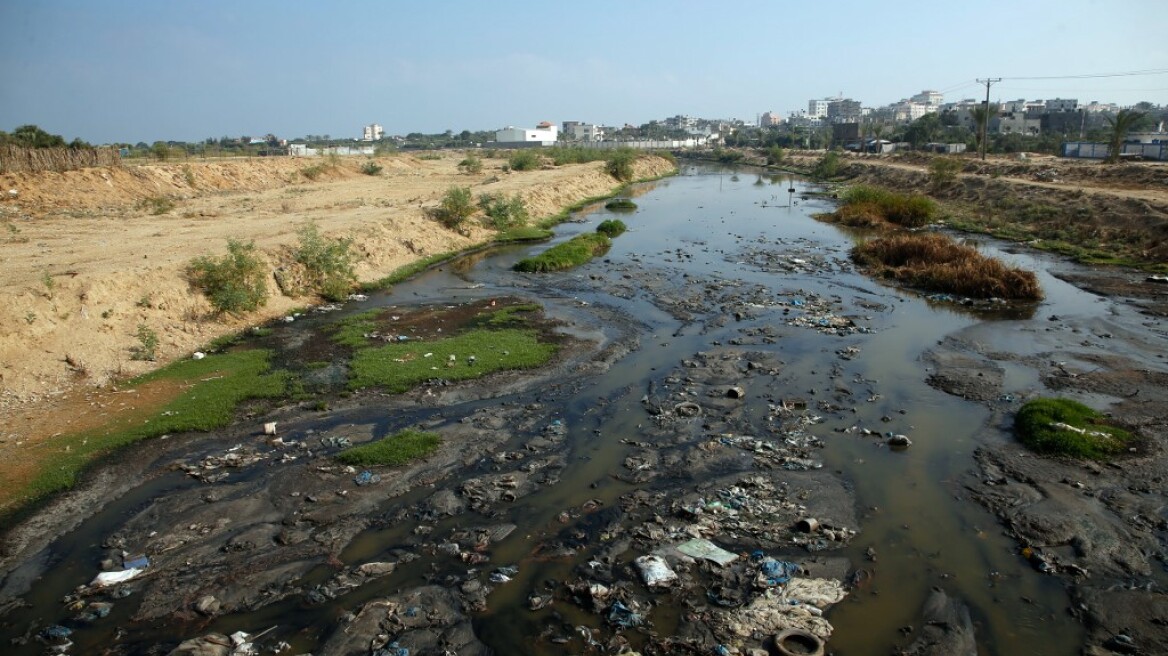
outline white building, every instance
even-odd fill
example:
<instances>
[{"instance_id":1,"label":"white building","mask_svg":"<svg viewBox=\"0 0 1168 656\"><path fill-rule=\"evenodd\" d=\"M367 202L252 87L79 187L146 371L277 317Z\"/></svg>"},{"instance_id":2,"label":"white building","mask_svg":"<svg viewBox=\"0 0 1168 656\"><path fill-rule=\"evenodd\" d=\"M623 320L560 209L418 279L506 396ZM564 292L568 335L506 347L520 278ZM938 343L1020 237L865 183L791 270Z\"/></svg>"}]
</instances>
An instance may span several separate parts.
<instances>
[{"instance_id":1,"label":"white building","mask_svg":"<svg viewBox=\"0 0 1168 656\"><path fill-rule=\"evenodd\" d=\"M509 126L496 132L496 141L501 144L523 143L546 146L554 146L557 141L559 130L554 124L544 121L537 125L536 129L526 129Z\"/></svg>"},{"instance_id":2,"label":"white building","mask_svg":"<svg viewBox=\"0 0 1168 656\"><path fill-rule=\"evenodd\" d=\"M938 106L942 104L944 95L939 92L931 90L925 90L920 93L915 95L910 98L911 102L932 106Z\"/></svg>"},{"instance_id":3,"label":"white building","mask_svg":"<svg viewBox=\"0 0 1168 656\"><path fill-rule=\"evenodd\" d=\"M1077 99L1066 99L1057 98L1045 101L1045 110L1048 112L1077 112L1079 108Z\"/></svg>"},{"instance_id":4,"label":"white building","mask_svg":"<svg viewBox=\"0 0 1168 656\"><path fill-rule=\"evenodd\" d=\"M588 142L603 141L606 129L602 126L575 121L565 121L563 124L563 132L570 140Z\"/></svg>"},{"instance_id":5,"label":"white building","mask_svg":"<svg viewBox=\"0 0 1168 656\"><path fill-rule=\"evenodd\" d=\"M809 101L807 115L810 118L826 118L828 114L829 104L837 99L828 98L826 99L813 99Z\"/></svg>"},{"instance_id":6,"label":"white building","mask_svg":"<svg viewBox=\"0 0 1168 656\"><path fill-rule=\"evenodd\" d=\"M363 131L362 141L379 141L383 136L384 132L382 126L375 124L364 126Z\"/></svg>"}]
</instances>

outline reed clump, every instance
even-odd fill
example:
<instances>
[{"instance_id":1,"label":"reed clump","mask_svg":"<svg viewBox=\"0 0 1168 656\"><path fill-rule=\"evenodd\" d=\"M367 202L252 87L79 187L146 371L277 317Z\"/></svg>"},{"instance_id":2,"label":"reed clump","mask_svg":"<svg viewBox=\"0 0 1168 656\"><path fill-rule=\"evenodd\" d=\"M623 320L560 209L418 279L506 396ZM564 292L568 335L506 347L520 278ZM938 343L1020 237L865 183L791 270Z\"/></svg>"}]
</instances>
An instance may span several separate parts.
<instances>
[{"instance_id":1,"label":"reed clump","mask_svg":"<svg viewBox=\"0 0 1168 656\"><path fill-rule=\"evenodd\" d=\"M1037 300L1042 298L1041 287L1034 272L1008 266L999 260L984 255L972 246L959 243L944 234L896 234L871 240L857 246L851 252L852 259L860 265L871 268L876 274L911 287L929 291L982 299L995 298L1010 300Z\"/></svg>"}]
</instances>

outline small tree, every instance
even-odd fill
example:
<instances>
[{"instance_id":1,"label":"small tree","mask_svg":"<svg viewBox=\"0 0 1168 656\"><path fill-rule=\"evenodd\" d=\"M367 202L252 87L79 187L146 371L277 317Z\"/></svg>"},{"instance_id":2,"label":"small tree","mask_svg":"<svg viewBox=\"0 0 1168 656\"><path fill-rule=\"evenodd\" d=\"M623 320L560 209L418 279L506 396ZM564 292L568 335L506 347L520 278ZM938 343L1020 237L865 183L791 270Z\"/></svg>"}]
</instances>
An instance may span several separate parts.
<instances>
[{"instance_id":1,"label":"small tree","mask_svg":"<svg viewBox=\"0 0 1168 656\"><path fill-rule=\"evenodd\" d=\"M783 149L777 145L772 145L767 149L766 154L767 164L773 166L781 164L785 156Z\"/></svg>"},{"instance_id":2,"label":"small tree","mask_svg":"<svg viewBox=\"0 0 1168 656\"><path fill-rule=\"evenodd\" d=\"M511 170L516 171L536 170L540 165L540 157L534 152L530 150L518 150L509 157L508 162Z\"/></svg>"},{"instance_id":3,"label":"small tree","mask_svg":"<svg viewBox=\"0 0 1168 656\"><path fill-rule=\"evenodd\" d=\"M517 194L509 198L501 194L483 194L479 196L478 203L486 216L484 224L498 231L502 231L527 224L530 218L526 205L522 198Z\"/></svg>"},{"instance_id":4,"label":"small tree","mask_svg":"<svg viewBox=\"0 0 1168 656\"><path fill-rule=\"evenodd\" d=\"M635 174L633 165L636 159L636 152L630 148L617 148L608 158L606 164L606 171L620 182L628 182L632 180Z\"/></svg>"},{"instance_id":5,"label":"small tree","mask_svg":"<svg viewBox=\"0 0 1168 656\"><path fill-rule=\"evenodd\" d=\"M353 258L350 248L352 244L352 239L331 239L321 236L314 223L307 223L298 230L300 244L294 259L304 267L307 280L312 289L329 301L340 301L346 299L356 281Z\"/></svg>"},{"instance_id":6,"label":"small tree","mask_svg":"<svg viewBox=\"0 0 1168 656\"><path fill-rule=\"evenodd\" d=\"M1144 112L1129 109L1125 109L1118 112L1115 117L1105 117L1112 128L1109 143L1109 153L1105 163L1115 163L1120 159L1124 139L1133 126L1145 116Z\"/></svg>"},{"instance_id":7,"label":"small tree","mask_svg":"<svg viewBox=\"0 0 1168 656\"><path fill-rule=\"evenodd\" d=\"M819 179L828 179L837 176L841 165L839 155L836 151L828 151L816 164L811 173L812 177Z\"/></svg>"},{"instance_id":8,"label":"small tree","mask_svg":"<svg viewBox=\"0 0 1168 656\"><path fill-rule=\"evenodd\" d=\"M476 174L481 173L483 166L482 160L476 155L470 154L458 164L459 170L469 174Z\"/></svg>"},{"instance_id":9,"label":"small tree","mask_svg":"<svg viewBox=\"0 0 1168 656\"><path fill-rule=\"evenodd\" d=\"M939 157L931 160L929 164L929 177L931 185L934 190L939 190L949 185L955 181L961 168L961 162L955 158L947 157Z\"/></svg>"},{"instance_id":10,"label":"small tree","mask_svg":"<svg viewBox=\"0 0 1168 656\"><path fill-rule=\"evenodd\" d=\"M266 274L262 262L256 254L254 242L245 243L232 239L228 239L228 254L219 258L201 257L194 259L187 268L188 276L193 286L200 289L217 311L235 314L257 309L265 304L267 299Z\"/></svg>"}]
</instances>

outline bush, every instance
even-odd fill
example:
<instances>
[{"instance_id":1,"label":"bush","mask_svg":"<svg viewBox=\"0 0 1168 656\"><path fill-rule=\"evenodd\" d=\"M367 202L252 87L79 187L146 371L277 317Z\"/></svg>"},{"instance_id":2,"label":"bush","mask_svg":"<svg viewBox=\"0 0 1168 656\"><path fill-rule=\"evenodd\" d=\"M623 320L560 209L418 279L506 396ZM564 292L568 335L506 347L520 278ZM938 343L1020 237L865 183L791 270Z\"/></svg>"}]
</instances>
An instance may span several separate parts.
<instances>
[{"instance_id":1,"label":"bush","mask_svg":"<svg viewBox=\"0 0 1168 656\"><path fill-rule=\"evenodd\" d=\"M928 166L929 170L929 179L931 184L934 189L940 189L954 182L962 166L961 162L955 158L947 157L939 157L931 160Z\"/></svg>"},{"instance_id":2,"label":"bush","mask_svg":"<svg viewBox=\"0 0 1168 656\"><path fill-rule=\"evenodd\" d=\"M254 242L245 243L235 240L228 240L228 254L219 258L203 257L195 258L187 268L188 276L194 286L199 288L218 312L237 313L256 310L264 305L267 299L266 272L261 261L255 252Z\"/></svg>"},{"instance_id":3,"label":"bush","mask_svg":"<svg viewBox=\"0 0 1168 656\"><path fill-rule=\"evenodd\" d=\"M458 229L464 221L477 211L473 199L472 193L468 187L451 187L445 193L438 207L432 211L433 216L444 226L450 229Z\"/></svg>"},{"instance_id":4,"label":"bush","mask_svg":"<svg viewBox=\"0 0 1168 656\"><path fill-rule=\"evenodd\" d=\"M877 216L887 221L908 227L918 227L928 224L936 213L936 204L931 198L917 194L903 194L867 185L858 185L845 191L842 198L844 204L837 213L837 217L843 220L849 217L862 216ZM858 225L856 222L848 225Z\"/></svg>"},{"instance_id":5,"label":"bush","mask_svg":"<svg viewBox=\"0 0 1168 656\"><path fill-rule=\"evenodd\" d=\"M139 344L131 348L131 359L141 361L155 361L157 348L159 343L159 339L155 331L154 331L144 324L139 324L136 335Z\"/></svg>"},{"instance_id":6,"label":"bush","mask_svg":"<svg viewBox=\"0 0 1168 656\"><path fill-rule=\"evenodd\" d=\"M165 196L154 196L145 198L140 202L139 207L149 212L150 214L155 216L167 213L175 208L175 203L173 199Z\"/></svg>"},{"instance_id":7,"label":"bush","mask_svg":"<svg viewBox=\"0 0 1168 656\"><path fill-rule=\"evenodd\" d=\"M1103 415L1080 403L1069 399L1041 398L1026 403L1016 415L1014 425L1016 433L1022 443L1031 449L1040 453L1084 458L1099 459L1120 452L1132 438L1129 433L1116 427L1107 425Z\"/></svg>"},{"instance_id":8,"label":"bush","mask_svg":"<svg viewBox=\"0 0 1168 656\"><path fill-rule=\"evenodd\" d=\"M637 210L637 206L635 202L626 198L618 198L610 201L605 204L605 208L611 211L625 212Z\"/></svg>"},{"instance_id":9,"label":"bush","mask_svg":"<svg viewBox=\"0 0 1168 656\"><path fill-rule=\"evenodd\" d=\"M327 300L334 301L345 300L352 291L356 281L354 269L353 256L350 250L352 239L329 239L320 235L315 224L307 223L298 230L300 241L299 247L294 256L295 260L304 267L306 280L311 289Z\"/></svg>"},{"instance_id":10,"label":"bush","mask_svg":"<svg viewBox=\"0 0 1168 656\"><path fill-rule=\"evenodd\" d=\"M487 194L481 194L478 200L479 207L483 210L486 216L484 224L498 231L503 231L526 225L530 219L526 205L522 198L517 194L509 198L503 195Z\"/></svg>"},{"instance_id":11,"label":"bush","mask_svg":"<svg viewBox=\"0 0 1168 656\"><path fill-rule=\"evenodd\" d=\"M862 265L872 267L879 274L919 289L974 298L998 298L1020 300L1037 300L1043 297L1035 272L1009 267L1000 261L983 255L976 249L940 234L897 234L868 241L853 248L851 254L853 260Z\"/></svg>"},{"instance_id":12,"label":"bush","mask_svg":"<svg viewBox=\"0 0 1168 656\"><path fill-rule=\"evenodd\" d=\"M832 178L838 175L841 167L840 157L838 153L833 151L827 153L816 163L811 172L812 177L819 179L827 179Z\"/></svg>"},{"instance_id":13,"label":"bush","mask_svg":"<svg viewBox=\"0 0 1168 656\"><path fill-rule=\"evenodd\" d=\"M785 154L782 148L777 145L771 145L766 151L766 158L767 164L772 166L781 164L784 160Z\"/></svg>"},{"instance_id":14,"label":"bush","mask_svg":"<svg viewBox=\"0 0 1168 656\"><path fill-rule=\"evenodd\" d=\"M608 236L601 233L586 233L577 236L566 242L556 245L539 255L521 260L512 267L517 271L524 272L547 272L565 270L585 263L597 256L604 254L611 246L611 241Z\"/></svg>"},{"instance_id":15,"label":"bush","mask_svg":"<svg viewBox=\"0 0 1168 656\"><path fill-rule=\"evenodd\" d=\"M595 232L603 234L611 238L615 238L626 232L628 226L618 219L612 219L601 222Z\"/></svg>"},{"instance_id":16,"label":"bush","mask_svg":"<svg viewBox=\"0 0 1168 656\"><path fill-rule=\"evenodd\" d=\"M336 459L345 464L357 466L398 466L426 456L435 451L441 443L441 437L435 433L407 429L373 442L349 448L337 454Z\"/></svg>"},{"instance_id":17,"label":"bush","mask_svg":"<svg viewBox=\"0 0 1168 656\"><path fill-rule=\"evenodd\" d=\"M383 167L372 161L367 161L361 168L361 172L370 176L375 176L382 172Z\"/></svg>"},{"instance_id":18,"label":"bush","mask_svg":"<svg viewBox=\"0 0 1168 656\"><path fill-rule=\"evenodd\" d=\"M635 174L634 169L634 163L637 157L636 152L630 148L618 148L609 155L606 164L606 171L613 177L619 181L624 182L629 182L633 180Z\"/></svg>"},{"instance_id":19,"label":"bush","mask_svg":"<svg viewBox=\"0 0 1168 656\"><path fill-rule=\"evenodd\" d=\"M476 155L470 154L457 165L460 170L468 174L476 174L481 173L483 166L482 160Z\"/></svg>"},{"instance_id":20,"label":"bush","mask_svg":"<svg viewBox=\"0 0 1168 656\"><path fill-rule=\"evenodd\" d=\"M515 151L508 159L508 164L511 170L516 171L521 171L534 170L539 168L542 163L538 154L531 150L524 149Z\"/></svg>"}]
</instances>

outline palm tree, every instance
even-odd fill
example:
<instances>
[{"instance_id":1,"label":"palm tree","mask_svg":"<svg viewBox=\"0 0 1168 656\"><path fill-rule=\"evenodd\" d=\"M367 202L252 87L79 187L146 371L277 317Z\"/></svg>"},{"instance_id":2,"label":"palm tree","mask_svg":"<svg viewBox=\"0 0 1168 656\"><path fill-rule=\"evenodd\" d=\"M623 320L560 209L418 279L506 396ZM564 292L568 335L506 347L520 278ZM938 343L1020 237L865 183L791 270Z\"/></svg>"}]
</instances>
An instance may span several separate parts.
<instances>
[{"instance_id":1,"label":"palm tree","mask_svg":"<svg viewBox=\"0 0 1168 656\"><path fill-rule=\"evenodd\" d=\"M1112 128L1109 145L1109 153L1105 163L1114 163L1118 161L1121 153L1123 141L1127 133L1133 126L1137 122L1144 117L1146 113L1130 109L1119 110L1115 117L1105 117Z\"/></svg>"}]
</instances>

